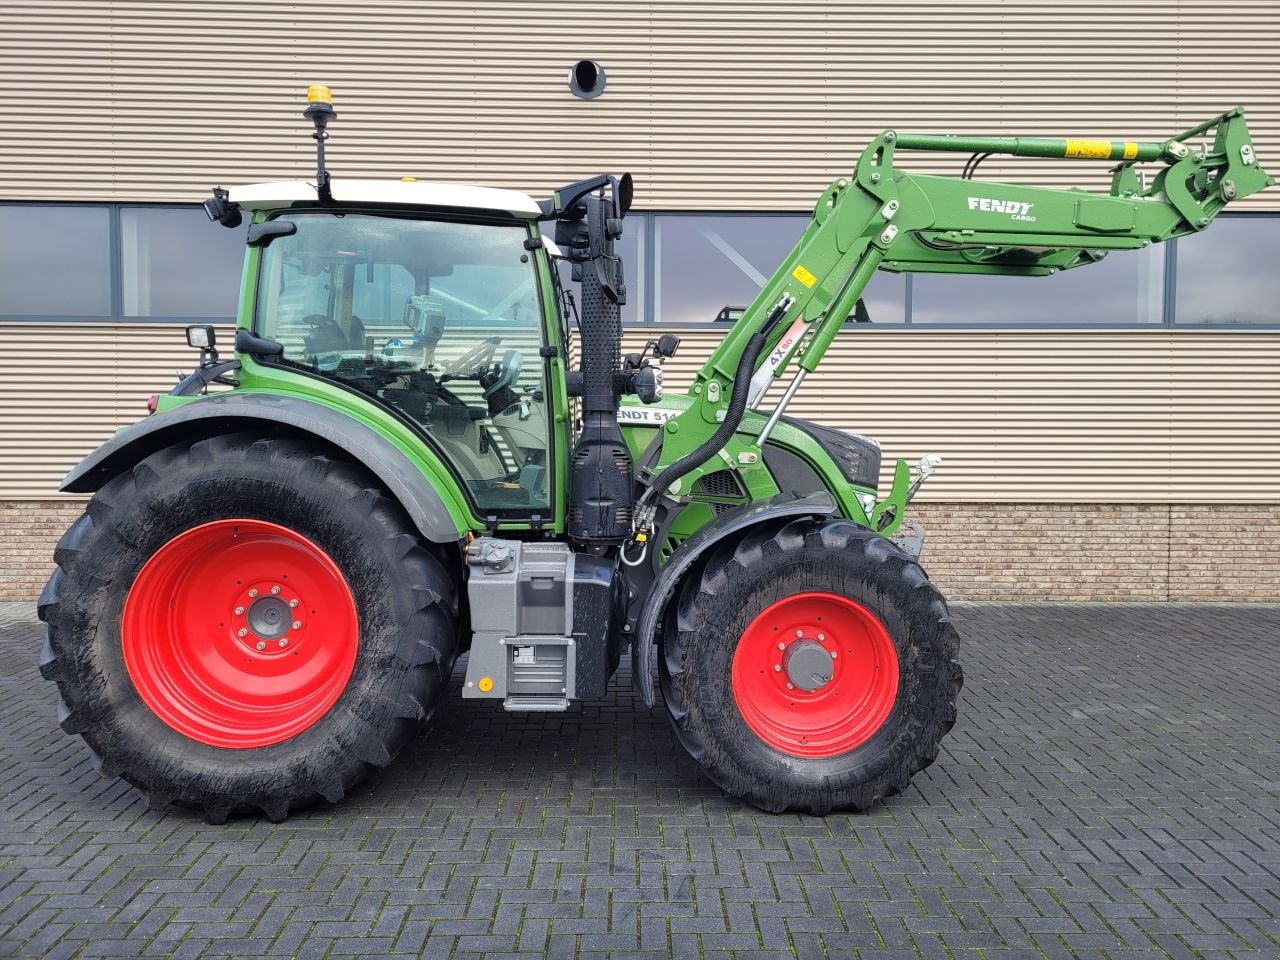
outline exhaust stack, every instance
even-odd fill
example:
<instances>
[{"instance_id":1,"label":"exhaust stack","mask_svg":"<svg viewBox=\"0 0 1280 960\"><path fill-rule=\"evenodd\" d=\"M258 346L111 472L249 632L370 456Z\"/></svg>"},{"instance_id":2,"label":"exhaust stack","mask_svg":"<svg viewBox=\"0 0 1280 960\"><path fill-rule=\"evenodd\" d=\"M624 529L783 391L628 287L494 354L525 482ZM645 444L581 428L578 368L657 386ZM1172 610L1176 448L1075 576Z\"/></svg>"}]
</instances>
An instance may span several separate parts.
<instances>
[{"instance_id":1,"label":"exhaust stack","mask_svg":"<svg viewBox=\"0 0 1280 960\"><path fill-rule=\"evenodd\" d=\"M631 202L631 177L625 174L620 180L605 175L565 187L543 205L546 218L557 218L556 241L567 253L573 269L573 279L580 283L581 366L579 392L582 408L582 429L576 441L569 465L568 535L577 542L602 547L621 544L631 534L633 499L632 463L616 417L622 390L620 306L627 301L621 260L614 253L614 241L622 235L622 220Z\"/></svg>"}]
</instances>

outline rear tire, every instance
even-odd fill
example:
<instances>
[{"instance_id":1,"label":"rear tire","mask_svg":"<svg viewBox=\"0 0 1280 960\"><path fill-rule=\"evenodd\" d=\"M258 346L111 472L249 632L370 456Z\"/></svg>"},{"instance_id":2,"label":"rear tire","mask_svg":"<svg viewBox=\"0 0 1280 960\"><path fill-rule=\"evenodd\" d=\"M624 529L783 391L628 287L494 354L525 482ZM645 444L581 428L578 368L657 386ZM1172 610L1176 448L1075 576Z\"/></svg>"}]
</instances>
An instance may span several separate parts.
<instances>
[{"instance_id":1,"label":"rear tire","mask_svg":"<svg viewBox=\"0 0 1280 960\"><path fill-rule=\"evenodd\" d=\"M457 650L457 586L438 558L428 550L404 511L365 470L300 440L237 434L163 449L105 485L54 550L57 567L41 597L37 613L48 627L40 671L60 688L59 721L66 732L83 736L105 775L118 775L142 790L156 808L172 802L197 808L213 823L232 813L259 810L275 821L319 800L337 803L352 786L389 763L429 716L445 687ZM267 585L249 595L250 581Z\"/></svg>"},{"instance_id":2,"label":"rear tire","mask_svg":"<svg viewBox=\"0 0 1280 960\"><path fill-rule=\"evenodd\" d=\"M805 520L751 530L741 540L720 546L689 575L669 616L659 668L665 702L678 738L711 779L728 792L770 812L793 810L822 815L834 808L863 809L906 788L912 776L935 760L941 740L954 724L962 676L958 660L958 637L942 598L917 563L884 538L847 520Z\"/></svg>"}]
</instances>

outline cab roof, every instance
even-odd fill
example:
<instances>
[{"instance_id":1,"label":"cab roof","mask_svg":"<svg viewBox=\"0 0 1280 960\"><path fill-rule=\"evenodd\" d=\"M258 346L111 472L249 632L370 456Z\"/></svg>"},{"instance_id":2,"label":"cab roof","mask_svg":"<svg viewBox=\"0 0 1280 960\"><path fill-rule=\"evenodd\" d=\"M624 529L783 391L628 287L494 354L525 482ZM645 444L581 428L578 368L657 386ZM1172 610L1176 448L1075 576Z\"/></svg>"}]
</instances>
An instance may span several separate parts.
<instances>
[{"instance_id":1,"label":"cab roof","mask_svg":"<svg viewBox=\"0 0 1280 960\"><path fill-rule=\"evenodd\" d=\"M333 200L340 203L361 203L493 211L528 219L537 218L541 212L537 203L525 193L503 189L409 180L335 179L330 183ZM247 210L287 208L297 202L316 202L317 192L314 183L303 180L292 180L243 185L231 188L229 199Z\"/></svg>"}]
</instances>

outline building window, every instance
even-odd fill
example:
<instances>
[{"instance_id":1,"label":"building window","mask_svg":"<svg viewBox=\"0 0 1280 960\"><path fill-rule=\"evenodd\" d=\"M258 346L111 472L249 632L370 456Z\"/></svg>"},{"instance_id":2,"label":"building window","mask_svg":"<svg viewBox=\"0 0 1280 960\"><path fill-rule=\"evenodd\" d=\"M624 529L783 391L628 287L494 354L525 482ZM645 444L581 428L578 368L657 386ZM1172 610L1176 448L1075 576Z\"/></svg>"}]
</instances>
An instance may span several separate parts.
<instances>
[{"instance_id":1,"label":"building window","mask_svg":"<svg viewBox=\"0 0 1280 960\"><path fill-rule=\"evenodd\" d=\"M1177 324L1275 324L1280 323L1280 234L1280 217L1247 215L1218 219L1206 233L1177 240L1174 319Z\"/></svg>"},{"instance_id":2,"label":"building window","mask_svg":"<svg viewBox=\"0 0 1280 960\"><path fill-rule=\"evenodd\" d=\"M1027 277L938 274L919 273L912 276L911 324L1005 325L1030 327L1051 325L1156 324L1163 322L1164 252L1157 244L1142 251L1115 251L1100 262L1049 276Z\"/></svg>"},{"instance_id":3,"label":"building window","mask_svg":"<svg viewBox=\"0 0 1280 960\"><path fill-rule=\"evenodd\" d=\"M237 313L241 269L244 257L244 229L229 230L209 223L200 207L165 208L128 206L120 208L121 285L123 316L147 318L231 318Z\"/></svg>"},{"instance_id":4,"label":"building window","mask_svg":"<svg viewBox=\"0 0 1280 960\"><path fill-rule=\"evenodd\" d=\"M112 315L112 271L110 213L108 206L70 205L0 204L0 316L18 319L64 317L106 318Z\"/></svg>"},{"instance_id":5,"label":"building window","mask_svg":"<svg viewBox=\"0 0 1280 960\"><path fill-rule=\"evenodd\" d=\"M807 215L670 215L654 214L654 323L684 325L713 321L725 306L744 307L752 301L801 236L811 217ZM905 284L903 277L880 272L869 285L863 298L873 321L900 323L904 322Z\"/></svg>"},{"instance_id":6,"label":"building window","mask_svg":"<svg viewBox=\"0 0 1280 960\"><path fill-rule=\"evenodd\" d=\"M1116 251L1099 263L1046 277L876 273L862 296L874 324L985 328L1208 326L1280 327L1280 215L1250 212L1220 216L1206 236L1193 235L1138 251ZM142 321L231 320L236 316L244 252L244 230L212 226L197 205L89 204L0 202L0 320ZM726 306L740 310L752 301L796 243L810 219L808 214L636 212L626 218L617 249L625 264L627 299L621 313L625 325L697 326L714 322ZM397 322L386 306L360 293L359 310L379 322ZM557 265L567 290L577 298L567 262Z\"/></svg>"}]
</instances>

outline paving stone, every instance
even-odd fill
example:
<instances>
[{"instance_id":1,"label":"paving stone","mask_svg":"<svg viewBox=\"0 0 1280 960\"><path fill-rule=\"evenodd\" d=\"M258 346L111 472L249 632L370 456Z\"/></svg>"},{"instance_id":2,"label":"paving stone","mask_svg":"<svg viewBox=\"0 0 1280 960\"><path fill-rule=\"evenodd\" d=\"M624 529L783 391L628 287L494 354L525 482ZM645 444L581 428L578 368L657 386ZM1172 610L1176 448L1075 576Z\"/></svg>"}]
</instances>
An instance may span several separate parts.
<instances>
[{"instance_id":1,"label":"paving stone","mask_svg":"<svg viewBox=\"0 0 1280 960\"><path fill-rule=\"evenodd\" d=\"M1280 951L1280 606L956 604L967 680L957 725L936 763L902 795L863 815L769 816L721 794L681 752L661 707L644 709L623 671L607 698L560 715L508 716L492 705L445 700L433 723L384 776L353 791L342 805L302 813L279 825L251 818L211 827L186 811L150 812L125 783L99 779L83 745L56 728L55 690L34 669L42 635L31 604L0 604L0 853L0 956L44 957L539 958L963 958L1270 958Z\"/></svg>"}]
</instances>

